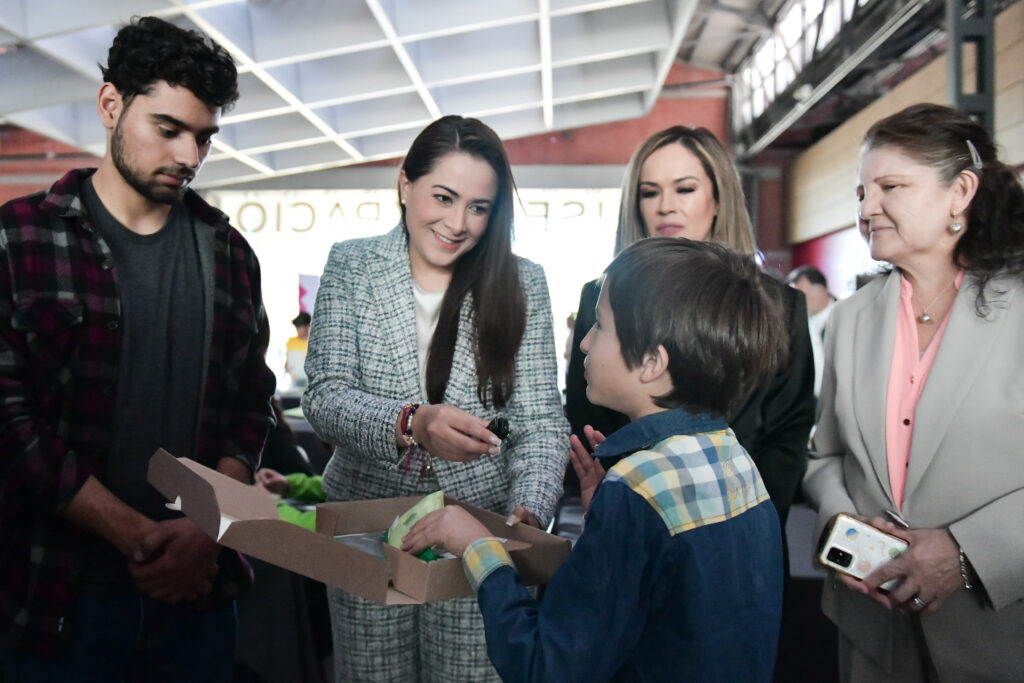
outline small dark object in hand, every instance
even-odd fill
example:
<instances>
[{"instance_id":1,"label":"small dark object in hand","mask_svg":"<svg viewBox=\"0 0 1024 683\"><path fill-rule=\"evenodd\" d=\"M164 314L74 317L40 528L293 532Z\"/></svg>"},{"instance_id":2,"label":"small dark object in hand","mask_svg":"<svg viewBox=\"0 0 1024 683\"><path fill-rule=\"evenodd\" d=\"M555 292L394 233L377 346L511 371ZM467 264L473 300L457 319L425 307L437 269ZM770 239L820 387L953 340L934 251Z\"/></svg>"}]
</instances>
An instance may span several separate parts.
<instances>
[{"instance_id":1,"label":"small dark object in hand","mask_svg":"<svg viewBox=\"0 0 1024 683\"><path fill-rule=\"evenodd\" d=\"M490 421L486 428L500 438L503 441L510 436L510 429L508 420L502 416L497 416Z\"/></svg>"}]
</instances>

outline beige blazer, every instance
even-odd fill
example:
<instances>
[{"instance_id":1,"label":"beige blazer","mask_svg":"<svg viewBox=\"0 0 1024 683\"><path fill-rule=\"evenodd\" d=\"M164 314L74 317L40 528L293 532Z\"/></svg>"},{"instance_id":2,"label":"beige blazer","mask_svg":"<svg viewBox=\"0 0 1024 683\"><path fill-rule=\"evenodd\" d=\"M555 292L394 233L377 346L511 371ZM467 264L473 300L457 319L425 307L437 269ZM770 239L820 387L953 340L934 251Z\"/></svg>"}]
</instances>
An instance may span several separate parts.
<instances>
[{"instance_id":1,"label":"beige blazer","mask_svg":"<svg viewBox=\"0 0 1024 683\"><path fill-rule=\"evenodd\" d=\"M1005 277L991 283L1004 294L991 296L988 316L979 318L975 309L976 284L969 275L955 300L951 318L917 409L902 514L914 528L948 528L977 571L982 588L971 591L958 590L937 613L920 618L931 656L944 680L1019 680L1024 671L1024 284ZM894 506L888 474L885 440L886 397L894 343L900 288L898 271L876 280L836 307L829 322L820 415L803 489L819 512L815 532L817 541L830 517L843 511L875 516ZM885 669L903 653L893 643L898 629L908 629L910 617L893 612L829 579L823 597L823 610L860 652Z\"/></svg>"}]
</instances>

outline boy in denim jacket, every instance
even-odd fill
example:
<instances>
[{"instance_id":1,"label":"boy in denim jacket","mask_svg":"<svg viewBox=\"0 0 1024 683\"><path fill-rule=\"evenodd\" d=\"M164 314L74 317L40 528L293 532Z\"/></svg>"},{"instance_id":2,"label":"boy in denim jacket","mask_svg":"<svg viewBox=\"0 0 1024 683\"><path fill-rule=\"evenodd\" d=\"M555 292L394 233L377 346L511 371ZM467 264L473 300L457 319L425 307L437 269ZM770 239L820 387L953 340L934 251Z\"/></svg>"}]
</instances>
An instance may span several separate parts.
<instances>
[{"instance_id":1,"label":"boy in denim jacket","mask_svg":"<svg viewBox=\"0 0 1024 683\"><path fill-rule=\"evenodd\" d=\"M573 437L572 461L581 479L586 529L538 603L525 589L504 546L462 508L449 506L424 518L407 534L403 548L414 553L436 543L461 556L485 620L489 656L504 681L584 681L625 680L768 681L772 677L782 603L782 552L779 520L753 462L724 420L755 388L769 380L785 357L785 333L780 304L763 286L754 261L714 243L654 237L632 245L609 265L596 309L598 320L582 342L590 401L629 415L631 423L608 438L588 429L595 458Z\"/></svg>"}]
</instances>

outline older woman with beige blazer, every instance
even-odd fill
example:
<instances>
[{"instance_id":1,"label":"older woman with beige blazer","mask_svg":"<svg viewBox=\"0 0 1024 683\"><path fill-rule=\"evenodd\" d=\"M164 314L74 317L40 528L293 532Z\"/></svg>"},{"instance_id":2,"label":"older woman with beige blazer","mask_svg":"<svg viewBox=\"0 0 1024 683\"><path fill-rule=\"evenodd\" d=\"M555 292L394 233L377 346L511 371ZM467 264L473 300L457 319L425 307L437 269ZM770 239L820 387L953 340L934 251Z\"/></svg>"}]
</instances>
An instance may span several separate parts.
<instances>
[{"instance_id":1,"label":"older woman with beige blazer","mask_svg":"<svg viewBox=\"0 0 1024 683\"><path fill-rule=\"evenodd\" d=\"M989 133L964 113L934 105L916 105L875 124L864 139L859 172L859 223L874 258L892 263L894 269L837 305L830 322L821 410L804 489L818 511L816 535L819 539L837 512L852 513L909 542L909 550L862 581L835 573L824 588L823 609L840 630L840 674L843 681L1019 681L1024 674L1024 235L1024 190L1013 171L998 161ZM888 593L879 587L894 577L902 581ZM908 528L891 523L902 517Z\"/></svg>"}]
</instances>

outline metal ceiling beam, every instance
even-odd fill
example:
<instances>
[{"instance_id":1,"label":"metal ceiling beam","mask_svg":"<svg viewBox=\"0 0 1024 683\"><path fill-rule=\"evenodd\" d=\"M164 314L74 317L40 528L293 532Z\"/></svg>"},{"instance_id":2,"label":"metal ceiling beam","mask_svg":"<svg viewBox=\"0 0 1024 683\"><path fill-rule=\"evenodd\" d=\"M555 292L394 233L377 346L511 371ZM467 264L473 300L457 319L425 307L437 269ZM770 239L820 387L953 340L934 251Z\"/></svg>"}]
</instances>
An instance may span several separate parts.
<instances>
[{"instance_id":1,"label":"metal ceiling beam","mask_svg":"<svg viewBox=\"0 0 1024 683\"><path fill-rule=\"evenodd\" d=\"M550 0L539 0L539 15L538 22L540 57L540 68L542 99L543 100L542 113L545 130L551 130L554 125L553 82L551 32Z\"/></svg>"},{"instance_id":2,"label":"metal ceiling beam","mask_svg":"<svg viewBox=\"0 0 1024 683\"><path fill-rule=\"evenodd\" d=\"M135 14L158 14L187 29L196 29L223 45L238 63L242 96L238 107L221 119L222 131L198 181L205 187L251 179L279 177L401 155L420 128L444 110L482 118L505 138L642 116L654 105L678 51L698 0L514 0L480 3L452 0L339 0L305 2L309 11L297 11L294 0L43 0L0 0L0 74L5 96L0 102L0 118L101 156L107 135L95 117L95 95L101 79L95 64L103 61L116 31ZM720 0L735 5L776 0ZM76 12L63 11L74 3Z\"/></svg>"},{"instance_id":3,"label":"metal ceiling beam","mask_svg":"<svg viewBox=\"0 0 1024 683\"><path fill-rule=\"evenodd\" d=\"M406 48L399 38L397 32L386 12L378 0L366 0L366 4L371 11L391 45L393 51L415 88L432 119L440 118L441 114L440 109L425 83L419 69Z\"/></svg>"},{"instance_id":4,"label":"metal ceiling beam","mask_svg":"<svg viewBox=\"0 0 1024 683\"><path fill-rule=\"evenodd\" d=\"M913 17L930 5L936 6L939 0L914 0L906 3L877 2L865 7L859 7L849 22L844 25L829 46L810 61L787 88L775 98L753 122L735 134L739 158L748 158L762 151L791 126L869 57Z\"/></svg>"},{"instance_id":5,"label":"metal ceiling beam","mask_svg":"<svg viewBox=\"0 0 1024 683\"><path fill-rule=\"evenodd\" d=\"M689 27L698 4L698 0L681 0L675 7L676 14L673 18L672 36L670 44L677 46L675 50L668 51L660 57L653 88L644 93L644 110L649 112L658 98L662 87L674 62L675 56L678 51L678 46L682 41Z\"/></svg>"},{"instance_id":6,"label":"metal ceiling beam","mask_svg":"<svg viewBox=\"0 0 1024 683\"><path fill-rule=\"evenodd\" d=\"M191 10L185 10L184 15L211 38L227 50L240 66L248 68L249 72L261 80L267 87L272 89L299 113L325 133L329 131L325 123L321 120L292 93L275 79L268 74L265 69L258 67L250 56L223 33L197 13ZM275 170L251 156L237 150L220 139L215 139L214 147L220 152L227 155L264 175L271 176ZM358 152L345 141L335 138L334 141L348 151Z\"/></svg>"},{"instance_id":7,"label":"metal ceiling beam","mask_svg":"<svg viewBox=\"0 0 1024 683\"><path fill-rule=\"evenodd\" d=\"M744 8L728 5L721 2L712 1L710 2L705 2L701 5L709 11L718 11L733 14L739 17L748 25L764 29L772 29L772 19L766 14L760 6L752 8Z\"/></svg>"},{"instance_id":8,"label":"metal ceiling beam","mask_svg":"<svg viewBox=\"0 0 1024 683\"><path fill-rule=\"evenodd\" d=\"M946 0L947 54L947 92L949 103L976 116L990 131L994 131L995 67L995 42L994 29L995 13L994 0ZM970 90L965 90L964 74L965 50L972 47L975 59L972 72L973 82ZM975 12L969 17L964 17L969 4Z\"/></svg>"}]
</instances>

